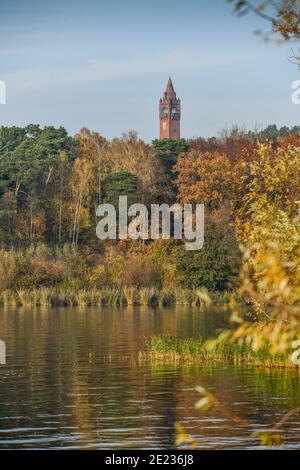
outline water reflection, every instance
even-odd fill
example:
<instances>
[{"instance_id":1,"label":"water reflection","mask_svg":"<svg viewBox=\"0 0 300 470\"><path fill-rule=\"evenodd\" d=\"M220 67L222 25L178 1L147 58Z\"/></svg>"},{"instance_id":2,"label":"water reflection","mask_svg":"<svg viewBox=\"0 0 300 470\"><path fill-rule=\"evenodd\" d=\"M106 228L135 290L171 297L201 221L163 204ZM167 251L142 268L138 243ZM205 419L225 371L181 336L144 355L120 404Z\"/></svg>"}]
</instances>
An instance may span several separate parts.
<instances>
[{"instance_id":1,"label":"water reflection","mask_svg":"<svg viewBox=\"0 0 300 470\"><path fill-rule=\"evenodd\" d=\"M262 371L251 368L207 364L203 366L152 366L139 363L137 354L144 346L144 338L157 333L169 333L179 336L210 336L225 324L219 313L203 312L193 308L161 309L136 308L116 309L41 309L7 309L0 311L0 336L7 344L7 365L0 365L0 448L174 448L174 422L180 420L196 438L200 448L252 448L258 444L244 429L234 426L214 412L198 415L193 406L198 397L193 388L199 383L209 388L228 406L230 411L250 420L254 430L273 424L288 410L300 404L299 373L279 371ZM300 447L299 441L300 429L299 421L296 416L289 423L286 445L292 448Z\"/></svg>"}]
</instances>

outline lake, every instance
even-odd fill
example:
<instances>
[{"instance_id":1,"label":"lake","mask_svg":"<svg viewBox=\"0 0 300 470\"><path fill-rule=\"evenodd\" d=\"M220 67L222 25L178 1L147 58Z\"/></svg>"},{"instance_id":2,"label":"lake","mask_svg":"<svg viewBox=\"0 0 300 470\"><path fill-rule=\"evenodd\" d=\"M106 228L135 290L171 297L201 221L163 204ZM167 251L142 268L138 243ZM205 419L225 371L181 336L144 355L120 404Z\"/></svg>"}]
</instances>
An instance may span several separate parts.
<instances>
[{"instance_id":1,"label":"lake","mask_svg":"<svg viewBox=\"0 0 300 470\"><path fill-rule=\"evenodd\" d=\"M251 436L252 432L273 426L288 411L300 405L300 374L292 370L264 370L251 367L220 364L188 365L152 365L139 362L138 353L145 348L145 338L154 334L170 333L179 337L196 336L209 337L225 325L221 314L182 307L170 309L91 307L51 309L7 308L0 310L0 339L5 341L7 350L6 365L0 365L0 448L105 449L175 448L174 424L179 421L195 439L200 449L255 449L258 445L257 439ZM199 397L195 389L198 384L206 387L218 397L230 412L251 421L251 430L236 425L213 410L200 414L194 406ZM285 427L285 448L300 449L300 415L291 418Z\"/></svg>"}]
</instances>

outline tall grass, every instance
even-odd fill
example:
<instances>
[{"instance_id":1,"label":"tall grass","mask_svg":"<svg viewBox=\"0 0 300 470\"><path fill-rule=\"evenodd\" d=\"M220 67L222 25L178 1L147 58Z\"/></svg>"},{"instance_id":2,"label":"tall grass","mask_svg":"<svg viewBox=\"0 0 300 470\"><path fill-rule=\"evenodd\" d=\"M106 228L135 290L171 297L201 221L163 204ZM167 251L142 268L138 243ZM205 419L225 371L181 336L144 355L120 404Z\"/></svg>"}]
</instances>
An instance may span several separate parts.
<instances>
[{"instance_id":1,"label":"tall grass","mask_svg":"<svg viewBox=\"0 0 300 470\"><path fill-rule=\"evenodd\" d=\"M289 355L272 355L266 351L261 350L257 352L252 351L248 346L241 346L235 343L228 342L217 345L214 349L208 348L207 344L202 338L192 338L180 339L169 336L162 336L158 335L146 339L146 351L139 354L140 361L150 362L158 364L183 363L200 363L226 362L236 364L241 364L243 363L266 367L280 367L285 368L290 367L297 368L290 359Z\"/></svg>"},{"instance_id":2,"label":"tall grass","mask_svg":"<svg viewBox=\"0 0 300 470\"><path fill-rule=\"evenodd\" d=\"M185 305L201 306L201 302L200 298L197 294L197 290L191 290L179 288L165 288L161 289L153 288L140 288L134 287L112 288L92 289L58 288L53 288L41 287L43 288L11 290L5 290L0 293L0 304L4 305L21 306L88 306L111 305L120 305L162 306Z\"/></svg>"}]
</instances>

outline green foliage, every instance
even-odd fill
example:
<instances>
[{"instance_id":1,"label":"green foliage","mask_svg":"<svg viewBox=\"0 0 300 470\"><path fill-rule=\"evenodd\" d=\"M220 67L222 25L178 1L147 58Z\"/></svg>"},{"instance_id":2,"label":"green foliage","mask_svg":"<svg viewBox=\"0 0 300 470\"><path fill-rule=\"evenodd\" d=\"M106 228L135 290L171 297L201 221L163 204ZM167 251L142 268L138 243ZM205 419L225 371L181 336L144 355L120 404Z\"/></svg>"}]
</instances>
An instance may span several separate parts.
<instances>
[{"instance_id":1,"label":"green foliage","mask_svg":"<svg viewBox=\"0 0 300 470\"><path fill-rule=\"evenodd\" d=\"M0 158L3 159L7 153L12 151L19 146L26 135L26 128L22 128L14 126L8 127L0 126Z\"/></svg>"},{"instance_id":2,"label":"green foliage","mask_svg":"<svg viewBox=\"0 0 300 470\"><path fill-rule=\"evenodd\" d=\"M175 189L173 183L175 179L175 173L173 172L173 168L177 162L178 156L182 153L188 151L189 146L187 142L183 139L175 140L169 139L159 140L157 139L152 141L152 145L155 152L157 156L162 164L167 180L165 183L165 197L168 192L171 201L175 199L176 194ZM166 196L164 202L166 202Z\"/></svg>"},{"instance_id":3,"label":"green foliage","mask_svg":"<svg viewBox=\"0 0 300 470\"><path fill-rule=\"evenodd\" d=\"M33 125L29 125L25 129L11 128L2 128L0 135L0 191L4 192L9 188L16 188L18 184L23 189L27 191L31 191L45 185L47 174L51 166L56 165L59 161L59 152L64 150L71 154L74 146L72 139L67 134L66 130L61 127L57 129L51 126L46 127L42 130L39 126Z\"/></svg>"},{"instance_id":4,"label":"green foliage","mask_svg":"<svg viewBox=\"0 0 300 470\"><path fill-rule=\"evenodd\" d=\"M213 225L206 227L204 247L201 250L189 252L182 247L178 247L176 251L176 255L178 271L183 281L182 282L184 286L189 288L204 287L210 290L227 290L233 288L235 285L240 266L240 257L238 247L234 238L230 234L230 230L224 230L224 227Z\"/></svg>"},{"instance_id":5,"label":"green foliage","mask_svg":"<svg viewBox=\"0 0 300 470\"><path fill-rule=\"evenodd\" d=\"M300 126L294 126L290 128L288 126L284 126L278 129L276 124L275 124L267 126L264 130L255 133L249 132L249 134L253 137L258 138L260 141L264 141L277 142L286 137L290 135L299 135L300 133Z\"/></svg>"},{"instance_id":6,"label":"green foliage","mask_svg":"<svg viewBox=\"0 0 300 470\"><path fill-rule=\"evenodd\" d=\"M139 196L138 189L138 180L137 176L129 172L116 172L108 175L104 182L106 197L106 201L116 206L117 208L118 204L119 196L124 195L128 197L128 205L133 204L134 200L138 201Z\"/></svg>"},{"instance_id":7,"label":"green foliage","mask_svg":"<svg viewBox=\"0 0 300 470\"><path fill-rule=\"evenodd\" d=\"M152 141L152 145L158 155L164 164L166 169L170 172L173 165L175 165L179 154L183 153L188 151L189 146L185 139L181 139L177 140L168 139L160 140L156 139Z\"/></svg>"}]
</instances>

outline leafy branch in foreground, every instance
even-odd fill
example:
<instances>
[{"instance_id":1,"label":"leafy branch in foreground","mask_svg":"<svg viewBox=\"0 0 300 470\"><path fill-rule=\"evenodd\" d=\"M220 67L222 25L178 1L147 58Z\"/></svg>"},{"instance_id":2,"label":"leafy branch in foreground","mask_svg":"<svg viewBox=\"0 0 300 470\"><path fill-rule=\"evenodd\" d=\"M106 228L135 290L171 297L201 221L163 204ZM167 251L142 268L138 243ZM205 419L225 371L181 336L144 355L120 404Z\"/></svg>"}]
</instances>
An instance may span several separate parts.
<instances>
[{"instance_id":1,"label":"leafy branch in foreground","mask_svg":"<svg viewBox=\"0 0 300 470\"><path fill-rule=\"evenodd\" d=\"M276 44L281 44L289 41L298 42L300 38L300 4L299 0L262 0L227 0L228 3L234 3L234 10L238 17L241 17L250 13L256 14L259 18L267 21L270 25L270 30L264 30L258 29L254 32L258 35L262 36L265 42L269 42L270 41ZM299 50L298 53L292 53L291 61L300 66L300 61Z\"/></svg>"},{"instance_id":2,"label":"leafy branch in foreground","mask_svg":"<svg viewBox=\"0 0 300 470\"><path fill-rule=\"evenodd\" d=\"M271 31L263 34L266 40L272 35L276 35L285 41L300 38L300 4L299 0L266 0L262 1L252 0L227 0L228 3L233 3L235 11L239 17L243 16L249 13L254 13L264 20L268 21L271 26ZM260 29L256 32L261 34Z\"/></svg>"},{"instance_id":3,"label":"leafy branch in foreground","mask_svg":"<svg viewBox=\"0 0 300 470\"><path fill-rule=\"evenodd\" d=\"M250 346L254 351L267 350L272 354L290 352L293 342L300 339L300 212L299 208L300 194L299 182L300 178L300 149L278 150L274 151L269 145L262 145L259 150L260 159L250 165L251 177L236 220L236 227L239 240L246 246L240 278L239 299L233 294L230 303L232 312L231 321L237 325L235 329L223 332L218 339L211 342L212 347L219 342L226 340ZM247 298L254 315L251 322L239 301L240 296Z\"/></svg>"},{"instance_id":4,"label":"leafy branch in foreground","mask_svg":"<svg viewBox=\"0 0 300 470\"><path fill-rule=\"evenodd\" d=\"M202 386L197 386L196 390L201 396L194 407L201 412L205 412L214 409L226 419L241 427L249 430L249 437L258 438L261 446L266 446L270 447L275 446L281 446L283 443L283 436L284 426L289 420L293 416L300 413L300 407L291 410L287 413L271 428L262 429L258 431L252 430L254 424L231 413L227 408L217 397ZM175 429L176 433L176 445L179 446L186 445L196 449L197 446L197 442L192 436L187 433L185 429L180 423L176 423Z\"/></svg>"}]
</instances>

